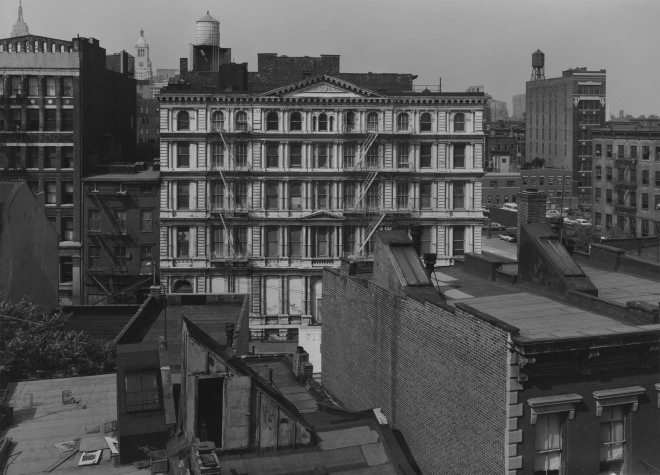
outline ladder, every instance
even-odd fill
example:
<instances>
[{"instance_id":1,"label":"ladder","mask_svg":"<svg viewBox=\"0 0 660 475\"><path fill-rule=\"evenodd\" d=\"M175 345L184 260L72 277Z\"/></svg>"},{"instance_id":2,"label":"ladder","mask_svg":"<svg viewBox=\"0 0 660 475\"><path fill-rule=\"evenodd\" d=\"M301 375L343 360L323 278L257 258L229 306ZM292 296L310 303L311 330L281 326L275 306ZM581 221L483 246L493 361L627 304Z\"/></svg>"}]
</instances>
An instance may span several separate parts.
<instances>
[{"instance_id":1,"label":"ladder","mask_svg":"<svg viewBox=\"0 0 660 475\"><path fill-rule=\"evenodd\" d=\"M224 190L226 190L228 202L231 207L235 209L236 205L233 193L224 174L221 169L217 169L223 184ZM228 238L230 253L233 249L233 240L231 230L228 225L223 213L221 210L220 214L220 218L224 229ZM236 166L232 152L224 136L220 130L215 131L219 134L225 148L228 152L230 162L236 167Z\"/></svg>"},{"instance_id":2,"label":"ladder","mask_svg":"<svg viewBox=\"0 0 660 475\"><path fill-rule=\"evenodd\" d=\"M366 157L369 150L375 141L378 136L378 133L370 133L368 138L364 143L360 144L358 151L358 158L353 168L354 170L357 169Z\"/></svg>"},{"instance_id":3,"label":"ladder","mask_svg":"<svg viewBox=\"0 0 660 475\"><path fill-rule=\"evenodd\" d=\"M386 212L382 212L382 213L375 215L370 221L367 226L368 231L366 235L362 241L358 246L356 243L356 250L355 254L359 255L374 233L378 228L386 216Z\"/></svg>"},{"instance_id":4,"label":"ladder","mask_svg":"<svg viewBox=\"0 0 660 475\"><path fill-rule=\"evenodd\" d=\"M122 232L112 212L112 211L98 193L91 193L92 196L97 205L104 211L112 225L114 230L116 234L121 234Z\"/></svg>"}]
</instances>

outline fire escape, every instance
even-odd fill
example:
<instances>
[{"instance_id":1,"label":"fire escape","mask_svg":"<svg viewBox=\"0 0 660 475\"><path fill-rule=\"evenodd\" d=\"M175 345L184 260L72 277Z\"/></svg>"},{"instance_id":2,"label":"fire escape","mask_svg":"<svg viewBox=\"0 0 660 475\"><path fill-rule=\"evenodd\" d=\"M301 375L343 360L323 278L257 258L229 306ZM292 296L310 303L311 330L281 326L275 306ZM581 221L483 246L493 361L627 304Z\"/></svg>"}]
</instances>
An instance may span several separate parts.
<instances>
[{"instance_id":1,"label":"fire escape","mask_svg":"<svg viewBox=\"0 0 660 475\"><path fill-rule=\"evenodd\" d=\"M617 215L621 217L634 218L637 212L635 202L637 201L632 199L635 195L637 187L636 174L636 169L637 163L635 159L619 155L615 161L618 172L617 180L614 187L617 193L617 200L614 208Z\"/></svg>"}]
</instances>

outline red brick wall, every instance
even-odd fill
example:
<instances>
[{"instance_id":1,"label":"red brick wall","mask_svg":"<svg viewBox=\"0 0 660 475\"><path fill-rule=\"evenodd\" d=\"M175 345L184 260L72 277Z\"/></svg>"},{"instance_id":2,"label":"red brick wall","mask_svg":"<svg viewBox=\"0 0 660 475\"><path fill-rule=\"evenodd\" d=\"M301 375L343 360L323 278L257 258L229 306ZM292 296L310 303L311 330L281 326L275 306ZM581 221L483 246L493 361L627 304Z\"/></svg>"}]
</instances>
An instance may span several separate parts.
<instances>
[{"instance_id":1,"label":"red brick wall","mask_svg":"<svg viewBox=\"0 0 660 475\"><path fill-rule=\"evenodd\" d=\"M338 275L337 271L325 269L323 283L324 303L322 356L324 385L350 408L359 409L381 407L393 427L401 431L423 473L479 474L504 472L506 416L506 332L459 309L439 307L407 298L400 298L377 286Z\"/></svg>"}]
</instances>

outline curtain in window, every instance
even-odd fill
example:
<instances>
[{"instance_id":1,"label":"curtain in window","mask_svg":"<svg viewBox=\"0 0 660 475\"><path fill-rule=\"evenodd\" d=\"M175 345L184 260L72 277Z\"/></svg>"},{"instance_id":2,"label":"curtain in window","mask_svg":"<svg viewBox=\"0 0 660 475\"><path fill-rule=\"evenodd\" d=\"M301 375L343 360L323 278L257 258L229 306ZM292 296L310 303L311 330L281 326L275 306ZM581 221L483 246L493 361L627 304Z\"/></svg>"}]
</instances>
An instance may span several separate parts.
<instances>
[{"instance_id":1,"label":"curtain in window","mask_svg":"<svg viewBox=\"0 0 660 475\"><path fill-rule=\"evenodd\" d=\"M600 452L600 458L602 461L623 459L624 455L623 451L625 442L624 427L624 417L625 415L623 406L612 406L603 408L601 419L601 439L603 443Z\"/></svg>"},{"instance_id":2,"label":"curtain in window","mask_svg":"<svg viewBox=\"0 0 660 475\"><path fill-rule=\"evenodd\" d=\"M553 413L551 414L539 415L535 427L535 451L534 470L543 472L556 471L561 470L561 422L560 413Z\"/></svg>"}]
</instances>

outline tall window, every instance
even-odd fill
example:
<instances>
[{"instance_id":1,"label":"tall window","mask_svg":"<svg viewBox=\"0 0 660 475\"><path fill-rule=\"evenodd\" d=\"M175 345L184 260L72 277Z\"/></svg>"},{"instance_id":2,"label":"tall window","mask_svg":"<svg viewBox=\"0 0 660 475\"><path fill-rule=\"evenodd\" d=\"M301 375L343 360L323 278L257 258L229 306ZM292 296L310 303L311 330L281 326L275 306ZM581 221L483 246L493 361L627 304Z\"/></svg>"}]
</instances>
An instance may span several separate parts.
<instances>
[{"instance_id":1,"label":"tall window","mask_svg":"<svg viewBox=\"0 0 660 475\"><path fill-rule=\"evenodd\" d=\"M127 263L127 247L124 245L116 245L118 246L114 246L114 254L117 264L122 267L126 267Z\"/></svg>"},{"instance_id":2,"label":"tall window","mask_svg":"<svg viewBox=\"0 0 660 475\"><path fill-rule=\"evenodd\" d=\"M289 127L291 131L301 131L302 129L302 117L301 113L296 111L297 112L292 112L290 115Z\"/></svg>"},{"instance_id":3,"label":"tall window","mask_svg":"<svg viewBox=\"0 0 660 475\"><path fill-rule=\"evenodd\" d=\"M100 210L89 210L88 215L88 227L90 231L101 231Z\"/></svg>"},{"instance_id":4,"label":"tall window","mask_svg":"<svg viewBox=\"0 0 660 475\"><path fill-rule=\"evenodd\" d=\"M247 227L243 226L236 226L233 228L234 232L234 250L238 255L242 256L247 254Z\"/></svg>"},{"instance_id":5,"label":"tall window","mask_svg":"<svg viewBox=\"0 0 660 475\"><path fill-rule=\"evenodd\" d=\"M140 266L143 267L153 265L152 245L141 245L140 248Z\"/></svg>"},{"instance_id":6,"label":"tall window","mask_svg":"<svg viewBox=\"0 0 660 475\"><path fill-rule=\"evenodd\" d=\"M234 154L235 166L240 167L246 167L248 162L248 148L246 142L236 142L234 145Z\"/></svg>"},{"instance_id":7,"label":"tall window","mask_svg":"<svg viewBox=\"0 0 660 475\"><path fill-rule=\"evenodd\" d=\"M237 112L235 117L236 123L236 130L238 131L247 132L248 130L248 119L247 112L243 111L238 111L240 112Z\"/></svg>"},{"instance_id":8,"label":"tall window","mask_svg":"<svg viewBox=\"0 0 660 475\"><path fill-rule=\"evenodd\" d=\"M73 258L70 256L61 256L60 259L60 283L70 282L74 281L73 280Z\"/></svg>"},{"instance_id":9,"label":"tall window","mask_svg":"<svg viewBox=\"0 0 660 475\"><path fill-rule=\"evenodd\" d=\"M318 127L318 131L328 131L329 129L328 122L328 118L327 114L324 113L320 113L317 120Z\"/></svg>"},{"instance_id":10,"label":"tall window","mask_svg":"<svg viewBox=\"0 0 660 475\"><path fill-rule=\"evenodd\" d=\"M397 168L409 168L410 143L401 143L397 145Z\"/></svg>"},{"instance_id":11,"label":"tall window","mask_svg":"<svg viewBox=\"0 0 660 475\"><path fill-rule=\"evenodd\" d=\"M376 112L370 112L367 116L367 130L370 132L377 132L378 130L378 113Z\"/></svg>"},{"instance_id":12,"label":"tall window","mask_svg":"<svg viewBox=\"0 0 660 475\"><path fill-rule=\"evenodd\" d=\"M221 142L213 142L212 145L212 162L211 164L213 169L217 169L222 167L224 163L224 144Z\"/></svg>"},{"instance_id":13,"label":"tall window","mask_svg":"<svg viewBox=\"0 0 660 475\"><path fill-rule=\"evenodd\" d=\"M39 131L39 109L27 109L27 131Z\"/></svg>"},{"instance_id":14,"label":"tall window","mask_svg":"<svg viewBox=\"0 0 660 475\"><path fill-rule=\"evenodd\" d=\"M92 268L99 267L100 263L100 246L88 246L88 267Z\"/></svg>"},{"instance_id":15,"label":"tall window","mask_svg":"<svg viewBox=\"0 0 660 475\"><path fill-rule=\"evenodd\" d=\"M302 257L302 248L301 244L302 228L298 226L288 227L289 231L289 243L288 256L292 258L297 258Z\"/></svg>"},{"instance_id":16,"label":"tall window","mask_svg":"<svg viewBox=\"0 0 660 475\"><path fill-rule=\"evenodd\" d=\"M62 124L61 131L73 131L74 125L74 118L73 109L62 109Z\"/></svg>"},{"instance_id":17,"label":"tall window","mask_svg":"<svg viewBox=\"0 0 660 475\"><path fill-rule=\"evenodd\" d=\"M63 96L68 97L72 97L73 95L73 78L71 77L64 77L63 80Z\"/></svg>"},{"instance_id":18,"label":"tall window","mask_svg":"<svg viewBox=\"0 0 660 475\"><path fill-rule=\"evenodd\" d=\"M344 154L343 163L344 168L353 168L355 165L355 161L356 147L354 143L345 143L343 147L343 156Z\"/></svg>"},{"instance_id":19,"label":"tall window","mask_svg":"<svg viewBox=\"0 0 660 475\"><path fill-rule=\"evenodd\" d=\"M430 209L431 207L432 183L433 182L427 181L420 183L420 205L421 209Z\"/></svg>"},{"instance_id":20,"label":"tall window","mask_svg":"<svg viewBox=\"0 0 660 475\"><path fill-rule=\"evenodd\" d=\"M558 412L556 413L539 414L536 421L534 445L535 449L534 460L534 475L558 475L563 472L562 465L562 427L565 414Z\"/></svg>"},{"instance_id":21,"label":"tall window","mask_svg":"<svg viewBox=\"0 0 660 475\"><path fill-rule=\"evenodd\" d=\"M647 169L643 169L642 172L642 185L649 185L650 177L650 171Z\"/></svg>"},{"instance_id":22,"label":"tall window","mask_svg":"<svg viewBox=\"0 0 660 475\"><path fill-rule=\"evenodd\" d=\"M61 147L61 168L73 168L73 147Z\"/></svg>"},{"instance_id":23,"label":"tall window","mask_svg":"<svg viewBox=\"0 0 660 475\"><path fill-rule=\"evenodd\" d=\"M224 131L224 113L220 111L215 111L212 115L212 129L213 131L222 132Z\"/></svg>"},{"instance_id":24,"label":"tall window","mask_svg":"<svg viewBox=\"0 0 660 475\"><path fill-rule=\"evenodd\" d=\"M623 474L625 458L625 448L626 438L625 429L627 406L615 405L613 406L607 406L602 408L600 429L601 437L600 460L600 473L617 474Z\"/></svg>"},{"instance_id":25,"label":"tall window","mask_svg":"<svg viewBox=\"0 0 660 475\"><path fill-rule=\"evenodd\" d=\"M141 232L153 232L153 210L141 210L140 219L140 228Z\"/></svg>"},{"instance_id":26,"label":"tall window","mask_svg":"<svg viewBox=\"0 0 660 475\"><path fill-rule=\"evenodd\" d=\"M56 96L57 91L56 84L56 78L54 77L47 77L46 80L46 96Z\"/></svg>"},{"instance_id":27,"label":"tall window","mask_svg":"<svg viewBox=\"0 0 660 475\"><path fill-rule=\"evenodd\" d=\"M420 121L420 131L423 132L428 132L432 131L432 117L430 113L426 112L421 114Z\"/></svg>"},{"instance_id":28,"label":"tall window","mask_svg":"<svg viewBox=\"0 0 660 475\"><path fill-rule=\"evenodd\" d=\"M331 250L332 246L331 241L331 236L332 228L328 227L315 227L311 228L313 240L313 249L314 255L311 257L331 257Z\"/></svg>"},{"instance_id":29,"label":"tall window","mask_svg":"<svg viewBox=\"0 0 660 475\"><path fill-rule=\"evenodd\" d=\"M409 183L405 182L406 183L397 183L397 209L407 209L409 205Z\"/></svg>"},{"instance_id":30,"label":"tall window","mask_svg":"<svg viewBox=\"0 0 660 475\"><path fill-rule=\"evenodd\" d=\"M456 113L454 117L454 132L461 132L465 131L465 115L462 113Z\"/></svg>"},{"instance_id":31,"label":"tall window","mask_svg":"<svg viewBox=\"0 0 660 475\"><path fill-rule=\"evenodd\" d=\"M409 127L409 115L406 113L399 113L397 117L397 130L400 131L407 131Z\"/></svg>"},{"instance_id":32,"label":"tall window","mask_svg":"<svg viewBox=\"0 0 660 475\"><path fill-rule=\"evenodd\" d=\"M453 182L453 209L465 209L465 183L459 182Z\"/></svg>"},{"instance_id":33,"label":"tall window","mask_svg":"<svg viewBox=\"0 0 660 475\"><path fill-rule=\"evenodd\" d=\"M366 193L366 204L367 208L374 209L380 209L380 183L373 183L368 189Z\"/></svg>"},{"instance_id":34,"label":"tall window","mask_svg":"<svg viewBox=\"0 0 660 475\"><path fill-rule=\"evenodd\" d=\"M61 241L74 241L73 218L71 217L63 217L61 221L62 225L62 230Z\"/></svg>"},{"instance_id":35,"label":"tall window","mask_svg":"<svg viewBox=\"0 0 660 475\"><path fill-rule=\"evenodd\" d=\"M344 209L348 209L356 207L356 182L345 181L343 184L343 199Z\"/></svg>"},{"instance_id":36,"label":"tall window","mask_svg":"<svg viewBox=\"0 0 660 475\"><path fill-rule=\"evenodd\" d=\"M601 157L602 155L602 144L596 144L595 147L595 156L597 157Z\"/></svg>"},{"instance_id":37,"label":"tall window","mask_svg":"<svg viewBox=\"0 0 660 475\"><path fill-rule=\"evenodd\" d=\"M463 255L465 252L465 226L453 226L453 255Z\"/></svg>"},{"instance_id":38,"label":"tall window","mask_svg":"<svg viewBox=\"0 0 660 475\"><path fill-rule=\"evenodd\" d=\"M355 251L356 243L356 226L343 226L342 230L343 232L343 250L344 256L352 255Z\"/></svg>"},{"instance_id":39,"label":"tall window","mask_svg":"<svg viewBox=\"0 0 660 475\"><path fill-rule=\"evenodd\" d=\"M349 111L346 115L345 129L347 132L351 132L356 130L357 124L356 116L355 112Z\"/></svg>"},{"instance_id":40,"label":"tall window","mask_svg":"<svg viewBox=\"0 0 660 475\"><path fill-rule=\"evenodd\" d=\"M367 167L372 167L372 168L380 166L380 158L379 147L377 143L373 143L367 152Z\"/></svg>"},{"instance_id":41,"label":"tall window","mask_svg":"<svg viewBox=\"0 0 660 475\"><path fill-rule=\"evenodd\" d=\"M45 198L46 204L56 204L57 194L57 186L56 182L52 181L47 181L44 185L46 195Z\"/></svg>"},{"instance_id":42,"label":"tall window","mask_svg":"<svg viewBox=\"0 0 660 475\"><path fill-rule=\"evenodd\" d=\"M432 226L422 226L422 232L420 238L420 251L422 254L431 252L431 236Z\"/></svg>"},{"instance_id":43,"label":"tall window","mask_svg":"<svg viewBox=\"0 0 660 475\"><path fill-rule=\"evenodd\" d=\"M190 130L190 120L189 113L186 111L182 111L177 114L177 130L182 131L186 130Z\"/></svg>"},{"instance_id":44,"label":"tall window","mask_svg":"<svg viewBox=\"0 0 660 475\"><path fill-rule=\"evenodd\" d=\"M211 235L212 243L211 249L212 257L222 257L224 254L224 227L220 226L213 226L212 229L212 237Z\"/></svg>"},{"instance_id":45,"label":"tall window","mask_svg":"<svg viewBox=\"0 0 660 475\"><path fill-rule=\"evenodd\" d=\"M266 241L265 252L265 257L271 257L269 258L279 257L279 228L275 226L267 226L265 229L265 237Z\"/></svg>"},{"instance_id":46,"label":"tall window","mask_svg":"<svg viewBox=\"0 0 660 475\"><path fill-rule=\"evenodd\" d=\"M638 158L637 151L637 146L633 145L631 145L630 148L630 158L634 158L634 159Z\"/></svg>"},{"instance_id":47,"label":"tall window","mask_svg":"<svg viewBox=\"0 0 660 475\"><path fill-rule=\"evenodd\" d=\"M177 145L177 167L182 168L186 168L190 167L190 144L187 142L179 142Z\"/></svg>"},{"instance_id":48,"label":"tall window","mask_svg":"<svg viewBox=\"0 0 660 475\"><path fill-rule=\"evenodd\" d=\"M302 210L302 191L301 193L302 186L301 182L289 182L288 186L289 188L289 210Z\"/></svg>"},{"instance_id":49,"label":"tall window","mask_svg":"<svg viewBox=\"0 0 660 475\"><path fill-rule=\"evenodd\" d=\"M269 181L265 183L266 193L266 209L271 210L275 210L279 209L279 205L278 201L279 197L279 183L274 181Z\"/></svg>"},{"instance_id":50,"label":"tall window","mask_svg":"<svg viewBox=\"0 0 660 475\"><path fill-rule=\"evenodd\" d=\"M177 182L177 210L186 210L190 209L190 182Z\"/></svg>"},{"instance_id":51,"label":"tall window","mask_svg":"<svg viewBox=\"0 0 660 475\"><path fill-rule=\"evenodd\" d=\"M156 409L160 409L160 402L157 375L156 370L144 370L142 371L133 371L125 373L126 395L126 412L135 412Z\"/></svg>"},{"instance_id":52,"label":"tall window","mask_svg":"<svg viewBox=\"0 0 660 475\"><path fill-rule=\"evenodd\" d=\"M453 144L453 168L465 168L465 164L466 146L465 144Z\"/></svg>"},{"instance_id":53,"label":"tall window","mask_svg":"<svg viewBox=\"0 0 660 475\"><path fill-rule=\"evenodd\" d=\"M217 181L212 183L211 188L211 208L215 210L224 208L224 186L221 181Z\"/></svg>"},{"instance_id":54,"label":"tall window","mask_svg":"<svg viewBox=\"0 0 660 475\"><path fill-rule=\"evenodd\" d=\"M302 168L302 144L298 143L291 143L289 146L289 164L290 168Z\"/></svg>"},{"instance_id":55,"label":"tall window","mask_svg":"<svg viewBox=\"0 0 660 475\"><path fill-rule=\"evenodd\" d=\"M52 109L46 108L48 109L44 109L44 114L45 116L44 121L45 131L57 131L56 109Z\"/></svg>"},{"instance_id":56,"label":"tall window","mask_svg":"<svg viewBox=\"0 0 660 475\"><path fill-rule=\"evenodd\" d=\"M316 168L329 168L333 150L332 147L333 145L329 143L320 143L315 147L314 166Z\"/></svg>"},{"instance_id":57,"label":"tall window","mask_svg":"<svg viewBox=\"0 0 660 475\"><path fill-rule=\"evenodd\" d=\"M279 128L279 117L277 112L273 111L272 111L267 114L266 119L266 130L269 131L277 131Z\"/></svg>"},{"instance_id":58,"label":"tall window","mask_svg":"<svg viewBox=\"0 0 660 475\"><path fill-rule=\"evenodd\" d=\"M190 226L180 226L176 228L177 236L177 249L176 256L180 258L190 256Z\"/></svg>"},{"instance_id":59,"label":"tall window","mask_svg":"<svg viewBox=\"0 0 660 475\"><path fill-rule=\"evenodd\" d=\"M56 168L56 147L44 147L44 163L43 168Z\"/></svg>"},{"instance_id":60,"label":"tall window","mask_svg":"<svg viewBox=\"0 0 660 475\"><path fill-rule=\"evenodd\" d=\"M62 182L62 199L61 204L74 204L74 187L73 182Z\"/></svg>"},{"instance_id":61,"label":"tall window","mask_svg":"<svg viewBox=\"0 0 660 475\"><path fill-rule=\"evenodd\" d=\"M115 219L118 229L122 232L126 232L127 230L127 221L126 219L127 215L127 211L125 210L116 210L115 213Z\"/></svg>"},{"instance_id":62,"label":"tall window","mask_svg":"<svg viewBox=\"0 0 660 475\"><path fill-rule=\"evenodd\" d=\"M617 148L617 154L618 158L624 158L625 154L625 149L624 145L618 145Z\"/></svg>"},{"instance_id":63,"label":"tall window","mask_svg":"<svg viewBox=\"0 0 660 475\"><path fill-rule=\"evenodd\" d=\"M39 94L39 89L38 85L39 81L39 77L32 76L28 78L28 96L38 96Z\"/></svg>"},{"instance_id":64,"label":"tall window","mask_svg":"<svg viewBox=\"0 0 660 475\"><path fill-rule=\"evenodd\" d=\"M248 183L244 181L235 183L235 191L234 196L236 203L236 207L241 208L239 209L244 209L248 207Z\"/></svg>"},{"instance_id":65,"label":"tall window","mask_svg":"<svg viewBox=\"0 0 660 475\"><path fill-rule=\"evenodd\" d=\"M266 166L269 168L275 168L279 166L279 143L274 142L270 142L266 144Z\"/></svg>"},{"instance_id":66,"label":"tall window","mask_svg":"<svg viewBox=\"0 0 660 475\"><path fill-rule=\"evenodd\" d=\"M432 144L428 143L422 143L420 146L420 168L432 168Z\"/></svg>"},{"instance_id":67,"label":"tall window","mask_svg":"<svg viewBox=\"0 0 660 475\"><path fill-rule=\"evenodd\" d=\"M648 146L642 146L642 160L649 160L650 158L650 147Z\"/></svg>"},{"instance_id":68,"label":"tall window","mask_svg":"<svg viewBox=\"0 0 660 475\"><path fill-rule=\"evenodd\" d=\"M329 209L330 205L330 186L329 182L323 181L325 182L316 182L315 185L316 189L315 198L315 209L322 210Z\"/></svg>"}]
</instances>

